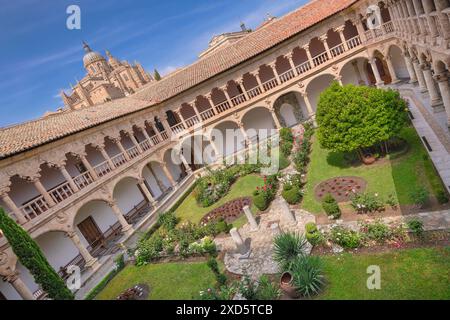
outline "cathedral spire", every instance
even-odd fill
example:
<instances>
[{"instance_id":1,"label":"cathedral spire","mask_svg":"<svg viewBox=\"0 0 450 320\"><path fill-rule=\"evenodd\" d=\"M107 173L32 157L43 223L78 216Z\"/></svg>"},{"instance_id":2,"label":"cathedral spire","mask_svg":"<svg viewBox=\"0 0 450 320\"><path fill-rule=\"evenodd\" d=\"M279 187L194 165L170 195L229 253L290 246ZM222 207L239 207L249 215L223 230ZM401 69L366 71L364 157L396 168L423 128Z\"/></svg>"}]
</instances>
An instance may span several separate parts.
<instances>
[{"instance_id":1,"label":"cathedral spire","mask_svg":"<svg viewBox=\"0 0 450 320\"><path fill-rule=\"evenodd\" d=\"M111 67L115 68L119 66L120 66L120 64L118 60L114 57L112 55L109 50L106 50L106 54L109 60L110 61L108 61L111 66Z\"/></svg>"}]
</instances>

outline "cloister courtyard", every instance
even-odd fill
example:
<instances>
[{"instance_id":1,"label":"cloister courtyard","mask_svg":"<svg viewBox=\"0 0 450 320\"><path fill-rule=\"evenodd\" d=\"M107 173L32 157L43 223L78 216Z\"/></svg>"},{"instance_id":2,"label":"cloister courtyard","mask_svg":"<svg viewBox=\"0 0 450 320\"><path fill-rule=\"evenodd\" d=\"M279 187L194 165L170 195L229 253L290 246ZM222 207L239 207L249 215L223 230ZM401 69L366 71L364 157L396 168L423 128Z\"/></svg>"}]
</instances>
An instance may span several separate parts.
<instances>
[{"instance_id":1,"label":"cloister courtyard","mask_svg":"<svg viewBox=\"0 0 450 320\"><path fill-rule=\"evenodd\" d=\"M281 271L274 258L274 239L281 234L295 233L308 234L308 224L314 224L324 237L319 243L311 241L307 252L312 256L321 258L325 285L323 290L311 298L318 299L450 299L449 280L446 274L450 260L448 227L450 223L448 195L416 131L410 124L403 128L396 142L388 154L379 156L374 163L365 164L354 154L332 152L322 147L312 126L299 124L283 131L292 133L293 148L285 157L278 149L274 150L283 163L277 175L277 183L260 173L255 165L237 165L217 168L210 172L205 168L202 174L211 189L218 180L224 182L227 170L233 177L228 189L211 205L203 205L199 202L200 182L194 184L165 215L171 215L173 220L169 228L163 220L141 236L137 245L130 246L125 256L126 265L109 275L87 295L88 299L115 299L128 289L138 285L146 285L151 289L147 299L207 299L209 291L214 298L243 299L238 283L245 281L247 274L255 281L266 275L274 287L272 299L293 299L285 291L279 290ZM338 203L341 213L338 218L328 217L319 194L324 182L334 182L338 178L363 181L360 192L378 199L381 203L380 207L370 212L360 212L352 206L352 193ZM366 268L370 265L380 265L382 272L382 290L368 290L366 286ZM335 228L361 235L356 246L341 242L332 236ZM368 237L367 230L360 226L362 220L388 230L378 240ZM255 191L266 187L277 189L266 208L258 202ZM284 192L284 186L297 178L300 196L293 201ZM306 140L311 142L304 170L295 160ZM422 220L425 236L420 236L408 227L408 221ZM423 188L427 198L422 205L413 195L416 189ZM217 257L218 274L224 274L225 280L219 280L209 261L213 257ZM243 254L231 228L235 228L248 250ZM201 230L206 222L221 225L214 231ZM183 252L183 237L199 244L198 248L188 244ZM255 218L256 228L244 211L245 204ZM216 249L210 250L204 239L213 239ZM329 188L338 188L341 180ZM204 220L212 212L211 221ZM281 135L280 150L284 142ZM171 244L170 237L177 238ZM229 216L230 211L238 213ZM250 200L242 204L242 199Z\"/></svg>"}]
</instances>

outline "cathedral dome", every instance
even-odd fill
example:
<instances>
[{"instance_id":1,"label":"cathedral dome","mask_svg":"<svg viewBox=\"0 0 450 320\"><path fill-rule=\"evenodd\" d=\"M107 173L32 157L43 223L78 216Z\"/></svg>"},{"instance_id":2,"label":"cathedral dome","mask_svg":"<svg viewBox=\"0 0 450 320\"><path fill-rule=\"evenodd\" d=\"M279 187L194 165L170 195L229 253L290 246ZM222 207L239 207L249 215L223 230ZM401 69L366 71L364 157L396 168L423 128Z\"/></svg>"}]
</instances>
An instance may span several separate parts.
<instances>
[{"instance_id":1,"label":"cathedral dome","mask_svg":"<svg viewBox=\"0 0 450 320\"><path fill-rule=\"evenodd\" d=\"M83 63L84 67L86 67L90 64L98 61L105 60L105 59L100 53L92 51L90 47L84 41L83 43L83 47L86 53L83 58Z\"/></svg>"}]
</instances>

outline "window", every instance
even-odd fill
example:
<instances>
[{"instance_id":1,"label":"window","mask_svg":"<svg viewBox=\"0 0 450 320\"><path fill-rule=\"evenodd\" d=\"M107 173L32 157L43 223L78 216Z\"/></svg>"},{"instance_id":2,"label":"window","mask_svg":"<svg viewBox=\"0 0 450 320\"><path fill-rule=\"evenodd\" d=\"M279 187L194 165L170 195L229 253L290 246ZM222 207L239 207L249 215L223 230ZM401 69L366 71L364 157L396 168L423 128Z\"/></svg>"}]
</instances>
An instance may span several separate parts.
<instances>
[{"instance_id":1,"label":"window","mask_svg":"<svg viewBox=\"0 0 450 320\"><path fill-rule=\"evenodd\" d=\"M90 66L92 67L90 68L92 72L94 72L95 74L96 70L94 66Z\"/></svg>"},{"instance_id":2,"label":"window","mask_svg":"<svg viewBox=\"0 0 450 320\"><path fill-rule=\"evenodd\" d=\"M129 79L127 75L125 74L122 75L122 76L125 81L129 81Z\"/></svg>"}]
</instances>

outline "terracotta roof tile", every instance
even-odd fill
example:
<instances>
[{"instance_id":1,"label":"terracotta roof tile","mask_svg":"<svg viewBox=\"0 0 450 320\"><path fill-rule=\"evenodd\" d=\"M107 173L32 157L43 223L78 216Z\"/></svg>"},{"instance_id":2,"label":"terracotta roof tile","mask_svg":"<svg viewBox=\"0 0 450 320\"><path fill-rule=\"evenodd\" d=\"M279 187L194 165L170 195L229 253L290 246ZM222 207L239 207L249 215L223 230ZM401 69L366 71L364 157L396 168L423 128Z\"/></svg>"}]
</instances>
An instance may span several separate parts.
<instances>
[{"instance_id":1,"label":"terracotta roof tile","mask_svg":"<svg viewBox=\"0 0 450 320\"><path fill-rule=\"evenodd\" d=\"M199 60L187 67L164 78L160 81L149 84L132 96L80 110L64 112L6 128L0 129L0 159L63 137L155 104L155 101L164 101L210 78L235 66L263 52L332 15L345 9L358 0L315 0L281 18L259 28L242 39L226 47L222 48Z\"/></svg>"}]
</instances>

